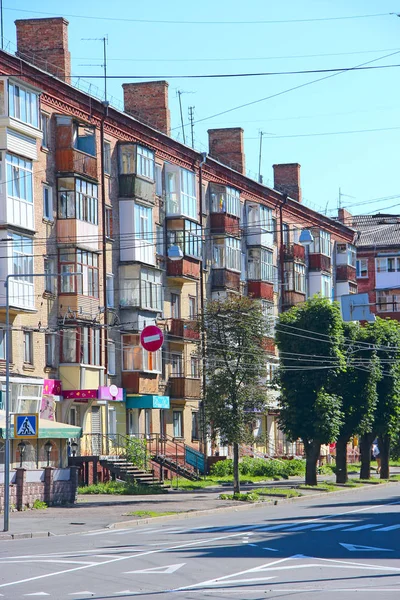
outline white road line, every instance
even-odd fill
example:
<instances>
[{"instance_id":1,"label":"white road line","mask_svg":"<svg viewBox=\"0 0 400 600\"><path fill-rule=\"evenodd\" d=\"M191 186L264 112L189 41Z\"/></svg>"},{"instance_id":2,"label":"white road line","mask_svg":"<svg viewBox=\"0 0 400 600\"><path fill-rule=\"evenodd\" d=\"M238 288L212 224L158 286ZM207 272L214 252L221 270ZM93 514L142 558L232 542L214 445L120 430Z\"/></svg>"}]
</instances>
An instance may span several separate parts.
<instances>
[{"instance_id":1,"label":"white road line","mask_svg":"<svg viewBox=\"0 0 400 600\"><path fill-rule=\"evenodd\" d=\"M83 591L79 592L76 592L67 594L70 596L75 596L90 595L94 596L94 592L88 591Z\"/></svg>"},{"instance_id":2,"label":"white road line","mask_svg":"<svg viewBox=\"0 0 400 600\"><path fill-rule=\"evenodd\" d=\"M349 524L341 523L339 524L337 524L320 528L314 530L319 532L324 531L328 531L338 529L340 529L347 526Z\"/></svg>"},{"instance_id":3,"label":"white road line","mask_svg":"<svg viewBox=\"0 0 400 600\"><path fill-rule=\"evenodd\" d=\"M31 559L23 561L27 564L36 563L44 564L42 563L54 563L71 564L90 565L94 565L98 564L97 562L89 561L71 560L65 559L59 558L61 559ZM15 560L5 560L0 563L2 564L20 564L20 559Z\"/></svg>"},{"instance_id":4,"label":"white road line","mask_svg":"<svg viewBox=\"0 0 400 600\"><path fill-rule=\"evenodd\" d=\"M379 592L392 592L396 593L400 592L400 588L343 588L287 588L282 583L282 587L275 587L274 590L277 594L288 593L307 593L315 592L327 594L327 593L348 592L364 592L362 593L370 592L374 593ZM231 588L225 589L218 588L217 590L207 590L207 595L220 594L239 594L243 595L243 589L237 590ZM246 596L250 594L258 594L262 593L266 594L271 592L271 589L259 588L248 590L246 585ZM193 593L200 593L204 594L204 590L199 590L195 589L190 591Z\"/></svg>"},{"instance_id":5,"label":"white road line","mask_svg":"<svg viewBox=\"0 0 400 600\"><path fill-rule=\"evenodd\" d=\"M291 523L289 524L282 524L266 527L261 528L257 531L265 532L266 531L272 531L287 528L298 525L300 523Z\"/></svg>"},{"instance_id":6,"label":"white road line","mask_svg":"<svg viewBox=\"0 0 400 600\"><path fill-rule=\"evenodd\" d=\"M288 529L285 530L291 532L296 531L301 531L318 527L319 526L315 523L304 523L306 524L296 526L296 527Z\"/></svg>"},{"instance_id":7,"label":"white road line","mask_svg":"<svg viewBox=\"0 0 400 600\"><path fill-rule=\"evenodd\" d=\"M375 529L374 532L383 532L395 530L400 528L400 524L396 525L393 525L385 527L379 529Z\"/></svg>"},{"instance_id":8,"label":"white road line","mask_svg":"<svg viewBox=\"0 0 400 600\"><path fill-rule=\"evenodd\" d=\"M373 528L381 526L383 524L365 524L367 525L363 525L349 528L342 530L345 531L359 531Z\"/></svg>"}]
</instances>

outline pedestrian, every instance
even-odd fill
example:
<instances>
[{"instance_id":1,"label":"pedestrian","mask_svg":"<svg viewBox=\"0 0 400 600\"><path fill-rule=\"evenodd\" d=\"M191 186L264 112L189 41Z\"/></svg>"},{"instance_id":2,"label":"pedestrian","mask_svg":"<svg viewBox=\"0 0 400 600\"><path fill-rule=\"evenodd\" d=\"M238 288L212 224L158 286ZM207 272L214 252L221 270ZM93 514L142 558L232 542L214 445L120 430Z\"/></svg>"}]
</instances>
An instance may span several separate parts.
<instances>
[{"instance_id":1,"label":"pedestrian","mask_svg":"<svg viewBox=\"0 0 400 600\"><path fill-rule=\"evenodd\" d=\"M377 463L377 467L376 471L379 475L381 468L381 459L380 452L378 444L378 440L377 438L373 441L372 448L372 452L373 456Z\"/></svg>"}]
</instances>

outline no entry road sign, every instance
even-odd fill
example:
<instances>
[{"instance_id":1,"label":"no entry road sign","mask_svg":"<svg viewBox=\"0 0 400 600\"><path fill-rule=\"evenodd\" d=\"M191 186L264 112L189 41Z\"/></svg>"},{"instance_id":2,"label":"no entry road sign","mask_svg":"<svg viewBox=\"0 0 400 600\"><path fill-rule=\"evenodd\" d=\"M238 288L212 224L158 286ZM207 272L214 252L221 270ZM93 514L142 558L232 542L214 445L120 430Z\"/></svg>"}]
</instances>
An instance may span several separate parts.
<instances>
[{"instance_id":1,"label":"no entry road sign","mask_svg":"<svg viewBox=\"0 0 400 600\"><path fill-rule=\"evenodd\" d=\"M164 336L162 331L159 327L155 326L147 326L142 330L140 337L141 344L144 349L150 352L154 352L160 349L162 345L164 340Z\"/></svg>"}]
</instances>

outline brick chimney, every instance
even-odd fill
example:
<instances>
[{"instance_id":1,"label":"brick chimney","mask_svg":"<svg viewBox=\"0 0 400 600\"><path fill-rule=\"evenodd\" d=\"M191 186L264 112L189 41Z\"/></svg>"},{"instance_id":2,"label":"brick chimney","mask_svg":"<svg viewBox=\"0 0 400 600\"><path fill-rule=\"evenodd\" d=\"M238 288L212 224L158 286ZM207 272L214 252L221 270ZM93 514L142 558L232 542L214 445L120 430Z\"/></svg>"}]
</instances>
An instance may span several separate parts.
<instances>
[{"instance_id":1,"label":"brick chimney","mask_svg":"<svg viewBox=\"0 0 400 600\"><path fill-rule=\"evenodd\" d=\"M230 128L212 129L208 130L209 142L209 155L224 164L241 173L245 174L245 160L243 134L244 132L242 128L236 127L238 128Z\"/></svg>"},{"instance_id":2,"label":"brick chimney","mask_svg":"<svg viewBox=\"0 0 400 600\"><path fill-rule=\"evenodd\" d=\"M124 108L125 112L169 136L171 131L170 120L170 112L168 102L168 90L169 84L165 81L155 81L151 82L127 83L122 85L124 97Z\"/></svg>"},{"instance_id":3,"label":"brick chimney","mask_svg":"<svg viewBox=\"0 0 400 600\"><path fill-rule=\"evenodd\" d=\"M300 184L300 164L296 163L291 163L287 164L277 164L273 165L274 175L274 189L280 192L288 194L289 197L300 202L302 201L302 196Z\"/></svg>"},{"instance_id":4,"label":"brick chimney","mask_svg":"<svg viewBox=\"0 0 400 600\"><path fill-rule=\"evenodd\" d=\"M343 224L349 227L352 227L353 217L351 213L345 209L341 208L339 208L338 213L338 220Z\"/></svg>"},{"instance_id":5,"label":"brick chimney","mask_svg":"<svg viewBox=\"0 0 400 600\"><path fill-rule=\"evenodd\" d=\"M66 81L70 81L71 71L71 58L68 49L68 21L61 17L53 18L29 19L15 20L17 39L17 54L29 62L50 73Z\"/></svg>"}]
</instances>

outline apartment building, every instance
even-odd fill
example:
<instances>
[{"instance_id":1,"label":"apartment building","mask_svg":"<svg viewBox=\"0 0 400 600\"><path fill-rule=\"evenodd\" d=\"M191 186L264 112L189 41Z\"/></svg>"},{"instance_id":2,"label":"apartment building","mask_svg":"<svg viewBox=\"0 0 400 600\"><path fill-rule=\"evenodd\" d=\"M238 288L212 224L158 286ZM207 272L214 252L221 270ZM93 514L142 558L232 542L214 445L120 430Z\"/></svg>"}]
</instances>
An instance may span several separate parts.
<instances>
[{"instance_id":1,"label":"apartment building","mask_svg":"<svg viewBox=\"0 0 400 600\"><path fill-rule=\"evenodd\" d=\"M300 164L274 165L274 188L269 188L246 176L242 128L209 130L209 152L205 156L171 138L167 81L123 84L124 112L71 86L67 23L63 18L17 20L17 56L0 51L0 111L1 175L0 314L2 325L0 343L0 380L4 382L5 350L4 340L5 278L9 275L10 302L12 326L11 367L14 411L40 411L42 416L83 428L80 453L105 454L108 442L121 436L159 434L200 448L199 405L202 395L200 338L196 323L204 301L233 294L248 294L260 300L272 326L265 344L270 380L277 363L273 330L276 314L316 293L331 298L356 291L354 230L306 207L301 199ZM140 346L140 332L151 323L163 328L165 342L161 350L151 354ZM277 441L276 406L255 424L258 437ZM311 229L314 244L306 248L298 242L303 229ZM265 449L274 453L274 441Z\"/></svg>"},{"instance_id":2,"label":"apartment building","mask_svg":"<svg viewBox=\"0 0 400 600\"><path fill-rule=\"evenodd\" d=\"M367 292L369 296L370 308L372 312L383 318L389 318L400 320L400 216L387 214L363 215L352 215L344 209L340 209L338 217L340 221L352 227L357 233L355 242L357 255L356 265L357 269L357 283L359 292Z\"/></svg>"}]
</instances>

